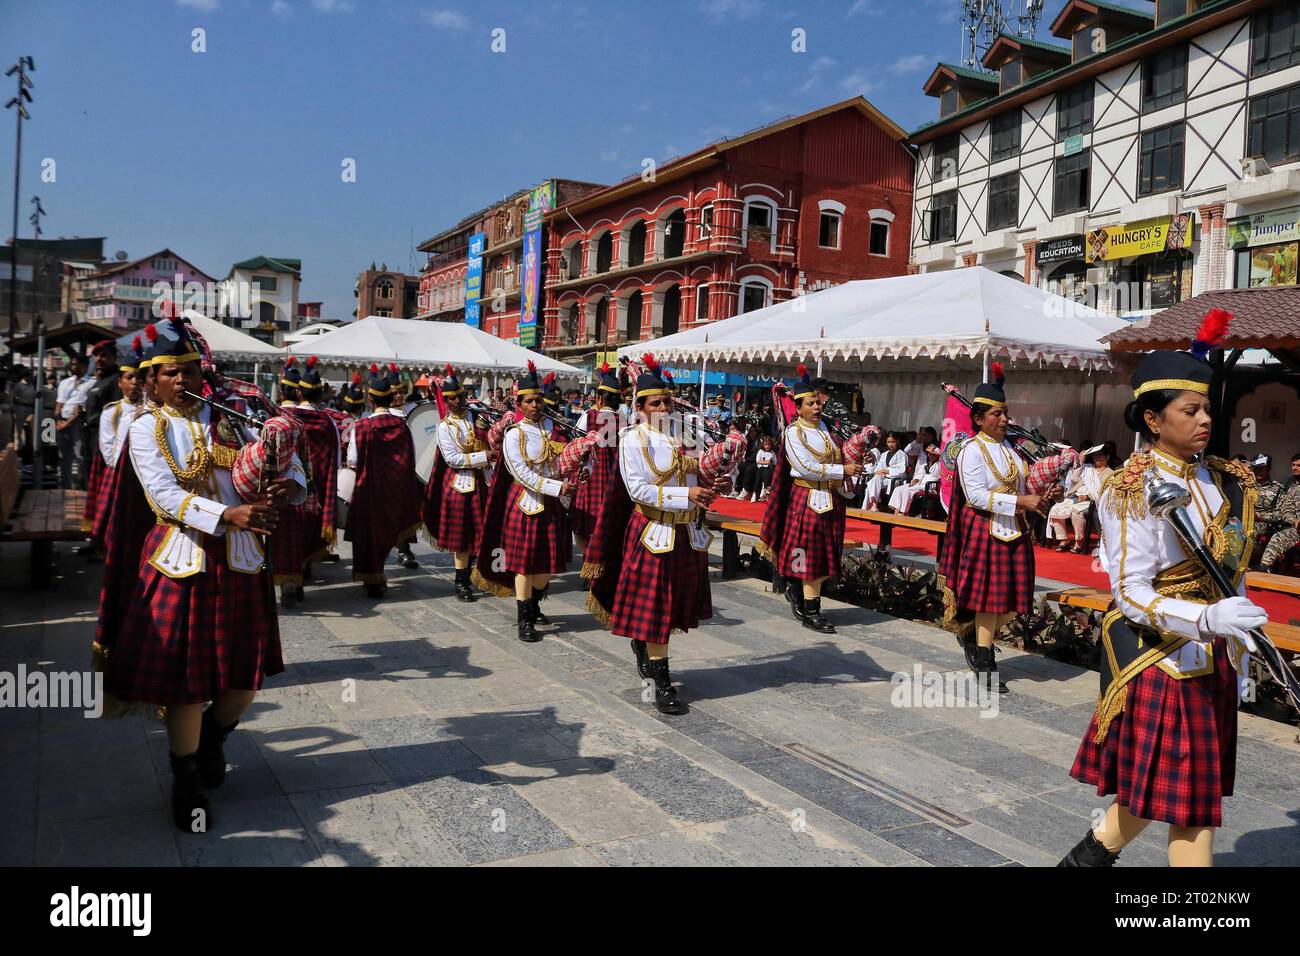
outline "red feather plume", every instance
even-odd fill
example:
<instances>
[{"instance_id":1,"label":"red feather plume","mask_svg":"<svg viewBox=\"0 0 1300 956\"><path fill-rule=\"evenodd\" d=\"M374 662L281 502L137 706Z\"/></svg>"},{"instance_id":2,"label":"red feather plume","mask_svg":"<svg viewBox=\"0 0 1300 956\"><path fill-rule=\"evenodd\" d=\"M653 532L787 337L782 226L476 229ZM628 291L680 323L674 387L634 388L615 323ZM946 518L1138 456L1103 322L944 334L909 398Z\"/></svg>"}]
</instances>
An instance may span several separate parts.
<instances>
[{"instance_id":1,"label":"red feather plume","mask_svg":"<svg viewBox=\"0 0 1300 956\"><path fill-rule=\"evenodd\" d=\"M797 366L796 373L801 378L808 376L808 370L806 364L801 363Z\"/></svg>"},{"instance_id":2,"label":"red feather plume","mask_svg":"<svg viewBox=\"0 0 1300 956\"><path fill-rule=\"evenodd\" d=\"M371 363L369 370L372 375L377 375L379 372L379 367L377 363Z\"/></svg>"},{"instance_id":3,"label":"red feather plume","mask_svg":"<svg viewBox=\"0 0 1300 956\"><path fill-rule=\"evenodd\" d=\"M1209 310L1195 336L1192 347L1192 351L1197 357L1204 358L1211 350L1220 346L1226 337L1233 315L1222 308L1216 307Z\"/></svg>"},{"instance_id":4,"label":"red feather plume","mask_svg":"<svg viewBox=\"0 0 1300 956\"><path fill-rule=\"evenodd\" d=\"M453 366L447 362L444 369L445 375L450 376L454 374Z\"/></svg>"},{"instance_id":5,"label":"red feather plume","mask_svg":"<svg viewBox=\"0 0 1300 956\"><path fill-rule=\"evenodd\" d=\"M400 371L398 367L395 363L389 363L388 370L396 374Z\"/></svg>"},{"instance_id":6,"label":"red feather plume","mask_svg":"<svg viewBox=\"0 0 1300 956\"><path fill-rule=\"evenodd\" d=\"M607 361L603 361L602 365L600 370L603 375L611 373L610 367Z\"/></svg>"},{"instance_id":7,"label":"red feather plume","mask_svg":"<svg viewBox=\"0 0 1300 956\"><path fill-rule=\"evenodd\" d=\"M530 374L535 376L536 372L536 368L534 360L528 359L527 364L528 370Z\"/></svg>"},{"instance_id":8,"label":"red feather plume","mask_svg":"<svg viewBox=\"0 0 1300 956\"><path fill-rule=\"evenodd\" d=\"M354 372L352 375L352 383L359 386L362 382L362 380L360 372Z\"/></svg>"},{"instance_id":9,"label":"red feather plume","mask_svg":"<svg viewBox=\"0 0 1300 956\"><path fill-rule=\"evenodd\" d=\"M158 337L158 331L156 327L153 323L151 323L145 327L145 333L150 342L154 342Z\"/></svg>"},{"instance_id":10,"label":"red feather plume","mask_svg":"<svg viewBox=\"0 0 1300 956\"><path fill-rule=\"evenodd\" d=\"M553 370L544 377L543 383L548 386L553 384L556 380L556 374Z\"/></svg>"},{"instance_id":11,"label":"red feather plume","mask_svg":"<svg viewBox=\"0 0 1300 956\"><path fill-rule=\"evenodd\" d=\"M318 357L314 355L307 358L306 365L309 369L314 368L318 361Z\"/></svg>"},{"instance_id":12,"label":"red feather plume","mask_svg":"<svg viewBox=\"0 0 1300 956\"><path fill-rule=\"evenodd\" d=\"M1000 362L993 362L990 368L991 377L996 384L1002 384L1005 380L1005 376L1004 365Z\"/></svg>"},{"instance_id":13,"label":"red feather plume","mask_svg":"<svg viewBox=\"0 0 1300 956\"><path fill-rule=\"evenodd\" d=\"M132 344L132 348L135 350L139 350L142 346L140 335L136 335L133 339Z\"/></svg>"},{"instance_id":14,"label":"red feather plume","mask_svg":"<svg viewBox=\"0 0 1300 956\"><path fill-rule=\"evenodd\" d=\"M658 362L652 354L647 352L643 356L643 362L648 371L654 374L658 373L660 367Z\"/></svg>"},{"instance_id":15,"label":"red feather plume","mask_svg":"<svg viewBox=\"0 0 1300 956\"><path fill-rule=\"evenodd\" d=\"M296 356L290 355L287 359L285 363L285 370L289 369L295 366L297 361Z\"/></svg>"}]
</instances>

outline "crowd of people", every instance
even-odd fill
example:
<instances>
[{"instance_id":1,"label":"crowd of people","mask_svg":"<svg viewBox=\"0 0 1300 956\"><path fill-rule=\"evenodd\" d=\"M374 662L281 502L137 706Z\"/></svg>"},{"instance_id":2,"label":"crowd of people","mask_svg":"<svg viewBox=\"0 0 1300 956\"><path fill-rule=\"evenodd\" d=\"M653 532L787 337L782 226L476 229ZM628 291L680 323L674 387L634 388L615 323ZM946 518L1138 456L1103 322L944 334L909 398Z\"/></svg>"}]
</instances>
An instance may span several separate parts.
<instances>
[{"instance_id":1,"label":"crowd of people","mask_svg":"<svg viewBox=\"0 0 1300 956\"><path fill-rule=\"evenodd\" d=\"M226 778L225 743L267 678L283 671L275 588L289 608L307 599L313 561L333 561L340 529L351 544L352 577L373 601L385 597L389 556L418 570L410 545L419 533L453 559L455 600L514 599L517 639L533 645L554 627L541 603L578 557L587 608L603 628L629 641L634 665L656 710L671 717L687 710L669 670L668 646L713 617L706 512L724 494L765 502L757 550L773 564L797 625L825 635L836 631L821 602L824 588L841 576L848 505L908 512L939 482L939 436L933 427L894 433L827 415L833 386L799 366L793 387L773 391L770 419L737 415L704 427L704 447L695 447L677 417L701 418L650 354L624 372L602 368L594 394L566 393L533 369L481 401L450 366L420 387L396 368L373 365L332 394L313 361L285 364L273 401L257 387L223 375L196 329L175 314L97 352L98 378L79 365L56 397L56 415L69 429L98 405L86 515L105 565L93 651L114 715L141 705L165 709L177 827L206 830L212 793ZM1187 488L1195 526L1242 577L1256 542L1228 530L1276 524L1269 546L1294 540L1300 455L1288 486L1273 487L1266 460L1246 462L1209 457L1209 346L1196 352L1152 352L1136 367L1126 419L1143 449L1122 462L1109 441L1028 460L1016 446L1001 365L970 399L969 434L956 451L939 572L945 593L945 624L958 634L971 669L989 693L1007 693L996 662L995 636L1013 617L1029 613L1035 590L1034 525L1077 544L1091 514L1116 604L1104 621L1101 694L1070 773L1116 801L1061 865L1107 867L1151 819L1170 823L1170 863L1206 865L1234 773L1237 691L1265 613L1240 593L1226 599L1193 573L1171 526L1145 506L1147 473ZM433 468L422 486L407 415L425 400L439 408ZM92 394L102 379L113 383L99 403Z\"/></svg>"}]
</instances>

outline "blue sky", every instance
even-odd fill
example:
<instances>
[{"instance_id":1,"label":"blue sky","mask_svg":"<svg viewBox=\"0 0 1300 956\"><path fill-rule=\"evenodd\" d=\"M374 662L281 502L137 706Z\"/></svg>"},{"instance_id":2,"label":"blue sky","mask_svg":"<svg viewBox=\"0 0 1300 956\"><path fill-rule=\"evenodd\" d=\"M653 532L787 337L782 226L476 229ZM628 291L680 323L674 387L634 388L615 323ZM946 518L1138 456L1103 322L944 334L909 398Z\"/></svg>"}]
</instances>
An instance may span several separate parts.
<instances>
[{"instance_id":1,"label":"blue sky","mask_svg":"<svg viewBox=\"0 0 1300 956\"><path fill-rule=\"evenodd\" d=\"M639 170L644 156L660 160L860 92L906 129L933 118L937 105L919 91L935 60L959 57L958 0L695 0L454 3L450 0L145 0L82 2L0 0L4 66L29 53L36 61L33 120L25 125L20 235L31 236L29 197L39 195L46 211L45 236L105 235L107 255L123 249L134 259L167 246L220 279L234 261L264 253L303 259L303 299L324 299L326 318L350 318L354 277L373 260L406 270L414 244L505 194L552 176L611 183ZM0 120L0 183L7 236L14 127L10 110ZM40 182L41 161L55 159L57 181ZM341 181L343 159L356 160L356 183ZM191 51L194 28L206 30L206 53ZM806 30L806 53L791 51L794 29ZM505 30L505 53L492 53L492 30Z\"/></svg>"}]
</instances>

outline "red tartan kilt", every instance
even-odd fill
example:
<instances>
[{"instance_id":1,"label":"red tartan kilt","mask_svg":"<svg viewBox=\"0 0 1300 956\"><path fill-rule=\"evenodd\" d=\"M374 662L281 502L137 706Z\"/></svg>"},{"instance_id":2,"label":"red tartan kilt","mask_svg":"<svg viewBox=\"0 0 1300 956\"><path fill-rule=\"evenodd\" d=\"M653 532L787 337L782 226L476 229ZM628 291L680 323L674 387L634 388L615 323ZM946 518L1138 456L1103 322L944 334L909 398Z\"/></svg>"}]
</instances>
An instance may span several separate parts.
<instances>
[{"instance_id":1,"label":"red tartan kilt","mask_svg":"<svg viewBox=\"0 0 1300 956\"><path fill-rule=\"evenodd\" d=\"M535 515L527 515L516 505L524 489L519 483L513 482L507 495L501 541L505 561L504 570L518 574L560 573L566 570L572 555L572 539L568 527L568 514L557 497L543 496L544 510Z\"/></svg>"},{"instance_id":2,"label":"red tartan kilt","mask_svg":"<svg viewBox=\"0 0 1300 956\"><path fill-rule=\"evenodd\" d=\"M440 491L439 534L435 544L443 551L477 553L483 529L488 484L482 469L477 471L475 477L475 491L468 493L462 493L451 488L457 473L448 467ZM429 497L435 493L431 487Z\"/></svg>"},{"instance_id":3,"label":"red tartan kilt","mask_svg":"<svg viewBox=\"0 0 1300 956\"><path fill-rule=\"evenodd\" d=\"M90 460L86 486L87 491L83 515L83 523L92 529L98 520L105 489L105 475L109 470L96 442L93 447L86 450Z\"/></svg>"},{"instance_id":4,"label":"red tartan kilt","mask_svg":"<svg viewBox=\"0 0 1300 956\"><path fill-rule=\"evenodd\" d=\"M1035 575L1033 546L1029 533L1025 531L1015 542L1006 543L991 536L989 517L966 504L959 510L961 553L956 556L956 573L950 576L946 586L954 592L958 610L989 613L1027 613L1032 607Z\"/></svg>"},{"instance_id":5,"label":"red tartan kilt","mask_svg":"<svg viewBox=\"0 0 1300 956\"><path fill-rule=\"evenodd\" d=\"M311 511L300 504L280 509L275 530L267 539L267 554L268 564L274 576L302 577L307 560L322 548L323 514L319 507Z\"/></svg>"},{"instance_id":6,"label":"red tartan kilt","mask_svg":"<svg viewBox=\"0 0 1300 956\"><path fill-rule=\"evenodd\" d=\"M807 506L810 490L792 482L786 515L787 524L778 555L778 570L783 576L806 580L814 580L826 577L838 578L841 574L842 554L845 530L845 499L834 490L830 492L834 506L831 511L819 515ZM800 570L795 570L796 559L801 557Z\"/></svg>"},{"instance_id":7,"label":"red tartan kilt","mask_svg":"<svg viewBox=\"0 0 1300 956\"><path fill-rule=\"evenodd\" d=\"M1069 775L1080 782L1096 786L1098 795L1117 795L1119 803L1137 817L1186 827L1221 826L1221 799L1234 793L1238 690L1235 670L1229 661L1225 639L1217 638L1214 643L1215 672L1178 681L1154 665L1147 667L1129 683L1124 711L1111 722L1104 744L1093 743L1098 723L1094 714Z\"/></svg>"},{"instance_id":8,"label":"red tartan kilt","mask_svg":"<svg viewBox=\"0 0 1300 956\"><path fill-rule=\"evenodd\" d=\"M226 567L224 537L205 537L206 570L186 578L170 579L147 562L169 528L156 525L145 540L135 590L108 661L105 677L106 689L124 700L173 705L203 703L228 690L259 690L265 677L283 672L275 597L269 574L234 573Z\"/></svg>"},{"instance_id":9,"label":"red tartan kilt","mask_svg":"<svg viewBox=\"0 0 1300 956\"><path fill-rule=\"evenodd\" d=\"M578 486L570 513L570 527L573 534L588 538L594 533L596 521L602 508L606 489L613 471L615 449L605 449L597 447L590 456L590 473L586 480Z\"/></svg>"},{"instance_id":10,"label":"red tartan kilt","mask_svg":"<svg viewBox=\"0 0 1300 956\"><path fill-rule=\"evenodd\" d=\"M633 510L625 535L622 567L612 609L610 629L613 634L659 644L667 643L673 630L683 631L698 627L700 622L712 617L711 593L708 575L708 553L691 548L688 530L683 526L677 526L673 551L654 555L639 540L649 520L638 511Z\"/></svg>"},{"instance_id":11,"label":"red tartan kilt","mask_svg":"<svg viewBox=\"0 0 1300 956\"><path fill-rule=\"evenodd\" d=\"M91 506L89 492L87 500L87 516L91 519L90 543L100 551L105 549L114 502L113 497L115 469L103 464L101 469L95 494L95 505ZM131 468L129 461L119 460L119 466ZM91 479L95 478L93 465ZM97 455L97 460L103 460Z\"/></svg>"}]
</instances>

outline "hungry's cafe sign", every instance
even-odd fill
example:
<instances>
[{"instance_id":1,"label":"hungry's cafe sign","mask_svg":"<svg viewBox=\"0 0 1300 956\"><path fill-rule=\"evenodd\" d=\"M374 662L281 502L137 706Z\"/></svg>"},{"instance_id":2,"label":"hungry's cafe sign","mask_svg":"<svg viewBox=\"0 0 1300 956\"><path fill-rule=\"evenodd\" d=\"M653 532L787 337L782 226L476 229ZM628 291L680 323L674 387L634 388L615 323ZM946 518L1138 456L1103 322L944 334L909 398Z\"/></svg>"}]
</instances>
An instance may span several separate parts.
<instances>
[{"instance_id":1,"label":"hungry's cafe sign","mask_svg":"<svg viewBox=\"0 0 1300 956\"><path fill-rule=\"evenodd\" d=\"M1190 242L1191 214L1187 213L1169 217L1162 217L1139 222L1101 228L1088 233L1085 254L1087 262L1121 259L1169 250L1185 248Z\"/></svg>"}]
</instances>

